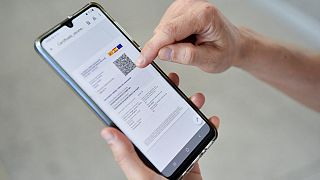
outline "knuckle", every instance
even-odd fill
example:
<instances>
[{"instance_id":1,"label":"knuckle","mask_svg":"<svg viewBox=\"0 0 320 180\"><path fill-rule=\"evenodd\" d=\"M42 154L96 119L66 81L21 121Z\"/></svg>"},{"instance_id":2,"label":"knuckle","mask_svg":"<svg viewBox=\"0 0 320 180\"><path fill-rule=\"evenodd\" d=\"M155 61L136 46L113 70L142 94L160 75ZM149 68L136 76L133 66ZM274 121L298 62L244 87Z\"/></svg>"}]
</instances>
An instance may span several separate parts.
<instances>
[{"instance_id":1,"label":"knuckle","mask_svg":"<svg viewBox=\"0 0 320 180\"><path fill-rule=\"evenodd\" d=\"M202 7L201 13L200 15L205 18L211 18L216 15L218 10L217 9L216 7L209 3L208 3L206 4Z\"/></svg>"},{"instance_id":2,"label":"knuckle","mask_svg":"<svg viewBox=\"0 0 320 180\"><path fill-rule=\"evenodd\" d=\"M211 25L213 21L218 14L218 10L215 7L215 6L209 3L204 3L196 10L198 11L193 12L195 16L195 25L200 26L198 27L200 30L204 30L202 29L205 28Z\"/></svg>"},{"instance_id":3,"label":"knuckle","mask_svg":"<svg viewBox=\"0 0 320 180\"><path fill-rule=\"evenodd\" d=\"M217 10L215 6L211 4L206 4L204 7L204 11L209 14L210 13L215 13Z\"/></svg>"}]
</instances>

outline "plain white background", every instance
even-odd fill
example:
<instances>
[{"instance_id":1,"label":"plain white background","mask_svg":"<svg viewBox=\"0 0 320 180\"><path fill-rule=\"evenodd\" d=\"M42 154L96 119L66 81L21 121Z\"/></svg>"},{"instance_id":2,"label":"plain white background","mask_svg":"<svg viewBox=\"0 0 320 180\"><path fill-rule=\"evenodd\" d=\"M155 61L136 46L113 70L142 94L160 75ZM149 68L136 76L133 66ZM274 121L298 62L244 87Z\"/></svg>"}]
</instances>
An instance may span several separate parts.
<instances>
[{"instance_id":1,"label":"plain white background","mask_svg":"<svg viewBox=\"0 0 320 180\"><path fill-rule=\"evenodd\" d=\"M0 180L12 179L16 180L29 179L93 179L124 179L123 175L114 162L110 151L98 134L104 126L98 119L33 50L33 39L73 12L85 5L88 1L80 0L76 1L68 0L60 1L38 0L21 1L1 0L0 5L0 127ZM320 115L300 105L271 87L257 80L241 70L233 68L222 74L207 74L195 68L159 62L160 66L167 72L174 71L181 75L181 89L189 95L195 92L204 92L208 100L202 111L207 115L218 115L221 119L220 137L215 145L200 161L204 178L225 180L234 179L246 180L251 179L286 179L290 180L301 179L312 180L320 178ZM318 37L313 27L319 27L320 14L315 9L320 5L316 0L300 1L296 0L286 1L309 20L301 18L301 14L297 17L288 6L280 6L278 1L262 1L219 0L214 2L234 24L247 26L276 40L310 49L320 50ZM142 45L147 40L171 1L141 0L137 1L123 0L99 1L121 25Z\"/></svg>"}]
</instances>

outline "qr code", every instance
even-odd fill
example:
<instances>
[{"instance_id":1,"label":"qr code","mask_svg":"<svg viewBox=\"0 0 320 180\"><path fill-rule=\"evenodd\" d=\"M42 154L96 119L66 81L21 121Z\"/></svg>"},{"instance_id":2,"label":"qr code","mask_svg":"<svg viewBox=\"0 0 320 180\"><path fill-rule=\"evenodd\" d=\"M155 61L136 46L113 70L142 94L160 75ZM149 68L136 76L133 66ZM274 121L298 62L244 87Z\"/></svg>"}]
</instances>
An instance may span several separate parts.
<instances>
[{"instance_id":1,"label":"qr code","mask_svg":"<svg viewBox=\"0 0 320 180\"><path fill-rule=\"evenodd\" d=\"M136 67L135 65L129 57L124 53L125 54L123 54L117 59L113 62L118 69L126 76L128 74Z\"/></svg>"}]
</instances>

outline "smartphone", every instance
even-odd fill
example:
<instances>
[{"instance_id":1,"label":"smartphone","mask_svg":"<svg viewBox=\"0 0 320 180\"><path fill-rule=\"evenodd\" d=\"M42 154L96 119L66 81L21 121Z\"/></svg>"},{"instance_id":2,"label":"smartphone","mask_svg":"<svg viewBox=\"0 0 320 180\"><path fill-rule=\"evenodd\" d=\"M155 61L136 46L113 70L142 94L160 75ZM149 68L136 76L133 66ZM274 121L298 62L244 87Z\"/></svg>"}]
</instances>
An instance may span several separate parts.
<instances>
[{"instance_id":1,"label":"smartphone","mask_svg":"<svg viewBox=\"0 0 320 180\"><path fill-rule=\"evenodd\" d=\"M154 62L145 68L140 69L135 66L135 62L140 53L140 47L106 11L98 3L90 3L72 15L38 38L35 42L35 49L58 74L88 105L106 125L115 127L122 131L133 143L137 152L146 165L165 177L171 179L179 179L191 169L193 165L207 150L217 137L217 130L181 91L177 88Z\"/></svg>"}]
</instances>

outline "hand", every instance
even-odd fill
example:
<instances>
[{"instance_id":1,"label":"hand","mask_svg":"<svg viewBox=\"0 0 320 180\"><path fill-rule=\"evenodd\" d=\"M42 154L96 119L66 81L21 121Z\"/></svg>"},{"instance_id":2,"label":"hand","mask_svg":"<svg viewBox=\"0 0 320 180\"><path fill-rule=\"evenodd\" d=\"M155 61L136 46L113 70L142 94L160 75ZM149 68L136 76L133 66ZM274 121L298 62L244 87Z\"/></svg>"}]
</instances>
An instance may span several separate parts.
<instances>
[{"instance_id":1,"label":"hand","mask_svg":"<svg viewBox=\"0 0 320 180\"><path fill-rule=\"evenodd\" d=\"M243 52L241 47L242 41L240 30L232 24L211 4L204 0L176 0L168 9L162 18L160 23L154 31L153 37L147 42L142 50L141 55L138 59L136 65L139 67L144 67L151 63L157 56L161 59L183 64L192 65L196 66L207 72L220 72L224 71L237 62Z\"/></svg>"},{"instance_id":2,"label":"hand","mask_svg":"<svg viewBox=\"0 0 320 180\"><path fill-rule=\"evenodd\" d=\"M147 167L140 159L135 151L133 146L129 139L117 129L110 127L106 127L101 131L101 135L107 142L111 149L115 159L118 164L128 179L135 180L163 179L165 179L164 177L156 173ZM199 164L197 162L193 169L185 176L185 179L189 179L196 180L202 179L200 172ZM205 98L202 94L198 93L190 98L193 103L199 108L203 106ZM178 75L174 73L169 73L169 77L177 86L179 83L179 79ZM209 119L217 128L219 125L219 119L214 116Z\"/></svg>"}]
</instances>

